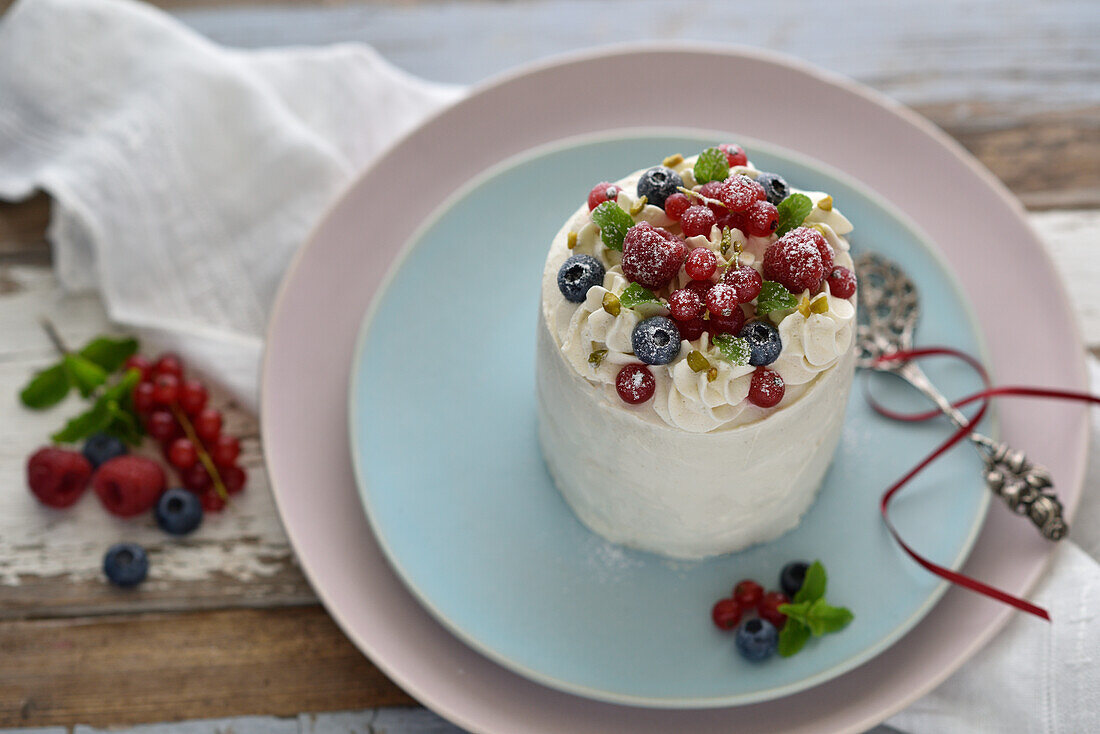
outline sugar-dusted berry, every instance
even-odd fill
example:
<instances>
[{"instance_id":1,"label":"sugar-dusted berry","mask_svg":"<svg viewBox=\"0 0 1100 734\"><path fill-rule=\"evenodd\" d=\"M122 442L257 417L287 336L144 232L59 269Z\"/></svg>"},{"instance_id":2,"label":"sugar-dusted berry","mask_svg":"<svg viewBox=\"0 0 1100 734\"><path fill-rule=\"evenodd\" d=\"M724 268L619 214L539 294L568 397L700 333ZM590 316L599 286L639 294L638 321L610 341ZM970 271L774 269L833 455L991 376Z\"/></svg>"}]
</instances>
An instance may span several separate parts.
<instances>
[{"instance_id":1,"label":"sugar-dusted berry","mask_svg":"<svg viewBox=\"0 0 1100 734\"><path fill-rule=\"evenodd\" d=\"M687 247L684 240L662 228L654 227L647 222L642 222L628 229L623 244L622 267L624 275L630 280L652 290L660 289L669 283L679 271L687 254Z\"/></svg>"},{"instance_id":2,"label":"sugar-dusted berry","mask_svg":"<svg viewBox=\"0 0 1100 734\"><path fill-rule=\"evenodd\" d=\"M53 447L43 447L29 457L26 468L28 485L31 491L40 502L50 507L61 508L69 507L79 499L87 487L93 468L87 458L80 453Z\"/></svg>"},{"instance_id":3,"label":"sugar-dusted berry","mask_svg":"<svg viewBox=\"0 0 1100 734\"><path fill-rule=\"evenodd\" d=\"M739 302L744 303L749 303L757 298L761 292L763 279L759 272L753 267L746 265L742 265L736 268L731 267L723 274L723 281L736 289Z\"/></svg>"},{"instance_id":4,"label":"sugar-dusted berry","mask_svg":"<svg viewBox=\"0 0 1100 734\"><path fill-rule=\"evenodd\" d=\"M631 337L632 348L635 356L644 363L651 365L661 365L671 363L679 353L681 346L681 335L674 320L662 316L655 316L639 322L634 328Z\"/></svg>"},{"instance_id":5,"label":"sugar-dusted berry","mask_svg":"<svg viewBox=\"0 0 1100 734\"><path fill-rule=\"evenodd\" d=\"M715 224L717 219L713 211L705 205L692 205L685 211L680 219L681 227L685 237L702 236L709 236L712 228Z\"/></svg>"},{"instance_id":6,"label":"sugar-dusted berry","mask_svg":"<svg viewBox=\"0 0 1100 734\"><path fill-rule=\"evenodd\" d=\"M759 237L769 236L774 232L778 224L778 209L774 204L763 200L757 200L752 203L746 213L747 234Z\"/></svg>"},{"instance_id":7,"label":"sugar-dusted berry","mask_svg":"<svg viewBox=\"0 0 1100 734\"><path fill-rule=\"evenodd\" d=\"M782 341L778 330L768 322L758 320L746 325L738 335L746 341L750 351L749 364L755 366L761 366L771 364L777 360L782 350Z\"/></svg>"},{"instance_id":8,"label":"sugar-dusted berry","mask_svg":"<svg viewBox=\"0 0 1100 734\"><path fill-rule=\"evenodd\" d=\"M697 292L689 288L683 288L672 293L668 298L669 309L673 318L680 322L691 320L701 316L704 310L704 303Z\"/></svg>"},{"instance_id":9,"label":"sugar-dusted berry","mask_svg":"<svg viewBox=\"0 0 1100 734\"><path fill-rule=\"evenodd\" d=\"M706 247L698 247L689 252L685 262L685 272L695 281L708 281L715 273L718 265L715 253Z\"/></svg>"},{"instance_id":10,"label":"sugar-dusted berry","mask_svg":"<svg viewBox=\"0 0 1100 734\"><path fill-rule=\"evenodd\" d=\"M798 228L780 238L768 247L764 255L763 274L766 279L778 282L793 293L816 289L824 276L825 271L821 253L813 239L802 234L806 231L815 232L806 228Z\"/></svg>"},{"instance_id":11,"label":"sugar-dusted berry","mask_svg":"<svg viewBox=\"0 0 1100 734\"><path fill-rule=\"evenodd\" d=\"M731 212L746 212L755 200L762 198L763 188L753 180L743 175L735 175L724 181L718 191L717 198L725 204Z\"/></svg>"},{"instance_id":12,"label":"sugar-dusted berry","mask_svg":"<svg viewBox=\"0 0 1100 734\"><path fill-rule=\"evenodd\" d=\"M731 143L726 143L718 146L726 155L728 163L731 167L736 166L743 166L747 165L747 154L741 146Z\"/></svg>"},{"instance_id":13,"label":"sugar-dusted berry","mask_svg":"<svg viewBox=\"0 0 1100 734\"><path fill-rule=\"evenodd\" d=\"M623 401L629 404L640 404L652 398L656 387L656 382L654 376L644 364L627 364L620 369L616 379L616 390Z\"/></svg>"},{"instance_id":14,"label":"sugar-dusted berry","mask_svg":"<svg viewBox=\"0 0 1100 734\"><path fill-rule=\"evenodd\" d=\"M717 627L722 630L730 630L737 626L741 618L742 610L738 603L734 600L730 598L724 598L715 603L712 609L712 620Z\"/></svg>"},{"instance_id":15,"label":"sugar-dusted berry","mask_svg":"<svg viewBox=\"0 0 1100 734\"><path fill-rule=\"evenodd\" d=\"M571 302L579 303L584 301L590 288L603 284L605 273L605 269L602 263L594 257L584 254L577 254L571 256L563 263L558 272L557 279L559 290L565 299Z\"/></svg>"},{"instance_id":16,"label":"sugar-dusted berry","mask_svg":"<svg viewBox=\"0 0 1100 734\"><path fill-rule=\"evenodd\" d=\"M833 268L827 279L828 284L831 294L835 297L847 299L852 297L856 293L857 287L857 278L854 272L846 267L838 266Z\"/></svg>"},{"instance_id":17,"label":"sugar-dusted berry","mask_svg":"<svg viewBox=\"0 0 1100 734\"><path fill-rule=\"evenodd\" d=\"M680 221L682 215L692 204L691 200L683 193L678 192L671 195L666 199L664 209L667 216L675 221Z\"/></svg>"},{"instance_id":18,"label":"sugar-dusted berry","mask_svg":"<svg viewBox=\"0 0 1100 734\"><path fill-rule=\"evenodd\" d=\"M748 397L749 402L761 408L771 408L778 404L783 398L785 391L785 384L779 373L759 366L751 379Z\"/></svg>"},{"instance_id":19,"label":"sugar-dusted berry","mask_svg":"<svg viewBox=\"0 0 1100 734\"><path fill-rule=\"evenodd\" d=\"M609 200L615 200L620 192L620 188L616 185L608 182L600 182L593 187L588 196L587 200L589 211L593 210L602 203Z\"/></svg>"},{"instance_id":20,"label":"sugar-dusted berry","mask_svg":"<svg viewBox=\"0 0 1100 734\"><path fill-rule=\"evenodd\" d=\"M723 281L711 287L707 295L706 304L711 317L730 318L735 310L740 310L736 289Z\"/></svg>"},{"instance_id":21,"label":"sugar-dusted berry","mask_svg":"<svg viewBox=\"0 0 1100 734\"><path fill-rule=\"evenodd\" d=\"M645 171L640 178L637 185L637 194L638 198L645 196L649 204L663 208L668 197L678 192L679 188L683 186L683 182L680 176L671 168L664 166L657 166Z\"/></svg>"}]
</instances>

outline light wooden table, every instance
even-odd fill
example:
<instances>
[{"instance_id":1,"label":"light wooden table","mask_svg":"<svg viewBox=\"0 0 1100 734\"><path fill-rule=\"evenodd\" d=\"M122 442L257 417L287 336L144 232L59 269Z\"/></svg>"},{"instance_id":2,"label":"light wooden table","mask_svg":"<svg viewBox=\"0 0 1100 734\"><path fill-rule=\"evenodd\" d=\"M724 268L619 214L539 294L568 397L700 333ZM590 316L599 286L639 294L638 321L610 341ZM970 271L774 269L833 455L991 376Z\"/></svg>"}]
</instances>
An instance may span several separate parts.
<instances>
[{"instance_id":1,"label":"light wooden table","mask_svg":"<svg viewBox=\"0 0 1100 734\"><path fill-rule=\"evenodd\" d=\"M303 579L275 514L262 464L262 450L254 418L227 404L230 430L244 437L244 459L252 481L241 502L183 543L163 537L143 521L131 525L111 520L87 497L73 513L51 513L36 506L24 487L23 462L67 411L63 407L44 415L23 411L15 398L18 387L53 355L36 319L49 315L69 342L78 343L109 327L95 297L64 295L55 285L45 236L50 200L41 194L26 202L0 205L0 727L89 724L95 726L253 714L293 717L303 712L362 709L415 703L368 662L335 627ZM195 3L160 3L199 31L221 42L242 46L358 40L370 42L397 65L440 81L471 82L527 59L594 44L651 38L733 41L785 51L866 82L921 111L970 149L1023 200L1066 281L1091 349L1100 344L1100 179L1100 5L1067 2L1015 3L990 0L968 3L888 3L869 0L823 7L807 0L751 10L734 3L548 0L507 3L305 3L293 8L250 2L232 8L217 0ZM121 537L138 537L154 553L156 576L137 593L120 593L104 584L97 571L104 547Z\"/></svg>"}]
</instances>

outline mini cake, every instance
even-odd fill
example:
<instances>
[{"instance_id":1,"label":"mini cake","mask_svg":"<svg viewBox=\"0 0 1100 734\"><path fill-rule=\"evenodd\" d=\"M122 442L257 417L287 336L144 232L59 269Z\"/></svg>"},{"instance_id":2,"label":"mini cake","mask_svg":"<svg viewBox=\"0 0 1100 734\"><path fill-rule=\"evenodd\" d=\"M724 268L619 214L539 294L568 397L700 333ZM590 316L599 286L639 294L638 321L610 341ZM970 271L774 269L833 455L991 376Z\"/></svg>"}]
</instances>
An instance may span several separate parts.
<instances>
[{"instance_id":1,"label":"mini cake","mask_svg":"<svg viewBox=\"0 0 1100 734\"><path fill-rule=\"evenodd\" d=\"M545 461L559 490L583 524L610 541L672 557L699 558L736 550L774 538L796 526L813 501L838 444L854 369L855 277L846 236L853 228L825 192L795 191L777 174L757 171L737 145L712 147L692 159L676 155L614 183L601 182L554 238L545 264L537 344L539 435Z\"/></svg>"}]
</instances>

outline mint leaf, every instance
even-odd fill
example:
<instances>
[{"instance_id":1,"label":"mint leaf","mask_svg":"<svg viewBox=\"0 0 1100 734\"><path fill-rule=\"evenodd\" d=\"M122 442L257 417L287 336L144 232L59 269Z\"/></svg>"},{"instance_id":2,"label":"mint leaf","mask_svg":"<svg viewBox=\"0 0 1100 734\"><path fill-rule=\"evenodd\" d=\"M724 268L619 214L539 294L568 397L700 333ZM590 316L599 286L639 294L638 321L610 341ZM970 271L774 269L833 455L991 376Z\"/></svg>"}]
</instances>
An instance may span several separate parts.
<instances>
[{"instance_id":1,"label":"mint leaf","mask_svg":"<svg viewBox=\"0 0 1100 734\"><path fill-rule=\"evenodd\" d=\"M103 431L118 438L131 445L140 445L143 435L133 414L124 408L117 401L111 400L105 403L111 418L110 422Z\"/></svg>"},{"instance_id":2,"label":"mint leaf","mask_svg":"<svg viewBox=\"0 0 1100 734\"><path fill-rule=\"evenodd\" d=\"M819 599L812 604L807 615L807 623L814 636L820 636L824 634L839 631L849 624L855 616L847 608L830 606L824 599Z\"/></svg>"},{"instance_id":3,"label":"mint leaf","mask_svg":"<svg viewBox=\"0 0 1100 734\"><path fill-rule=\"evenodd\" d=\"M734 336L730 334L721 334L713 338L714 344L718 347L724 358L731 362L736 366L743 366L748 365L751 351L746 339Z\"/></svg>"},{"instance_id":4,"label":"mint leaf","mask_svg":"<svg viewBox=\"0 0 1100 734\"><path fill-rule=\"evenodd\" d=\"M783 286L777 282L764 280L762 285L761 291L757 299L757 313L763 315L769 314L773 311L795 308L798 303L797 298Z\"/></svg>"},{"instance_id":5,"label":"mint leaf","mask_svg":"<svg viewBox=\"0 0 1100 734\"><path fill-rule=\"evenodd\" d=\"M68 393L71 386L67 372L63 364L58 364L37 373L23 389L20 394L20 399L26 407L37 409L43 409L59 403Z\"/></svg>"},{"instance_id":6,"label":"mint leaf","mask_svg":"<svg viewBox=\"0 0 1100 734\"><path fill-rule=\"evenodd\" d=\"M626 233L634 224L632 217L615 203L610 201L602 202L591 214L592 221L600 228L601 240L606 247L613 250L622 251L623 243Z\"/></svg>"},{"instance_id":7,"label":"mint leaf","mask_svg":"<svg viewBox=\"0 0 1100 734\"><path fill-rule=\"evenodd\" d=\"M715 146L703 151L697 158L693 171L694 177L697 184L703 184L712 181L723 181L728 177L729 173L728 159L725 153Z\"/></svg>"},{"instance_id":8,"label":"mint leaf","mask_svg":"<svg viewBox=\"0 0 1100 734\"><path fill-rule=\"evenodd\" d=\"M83 397L87 398L100 386L106 381L108 374L104 369L97 364L77 354L65 354L62 360L62 364L72 385L76 387Z\"/></svg>"},{"instance_id":9,"label":"mint leaf","mask_svg":"<svg viewBox=\"0 0 1100 734\"><path fill-rule=\"evenodd\" d=\"M778 224L775 231L776 235L781 236L801 225L812 210L813 206L808 196L800 193L794 193L787 196L778 206Z\"/></svg>"},{"instance_id":10,"label":"mint leaf","mask_svg":"<svg viewBox=\"0 0 1100 734\"><path fill-rule=\"evenodd\" d=\"M69 420L63 428L52 436L52 440L58 443L74 443L78 442L94 433L104 430L112 422L112 416L108 407L104 404L97 402L91 409Z\"/></svg>"},{"instance_id":11,"label":"mint leaf","mask_svg":"<svg viewBox=\"0 0 1100 734\"><path fill-rule=\"evenodd\" d=\"M125 402L130 396L134 388L141 380L141 372L136 369L129 369L119 381L104 390L101 400L108 401Z\"/></svg>"},{"instance_id":12,"label":"mint leaf","mask_svg":"<svg viewBox=\"0 0 1100 734\"><path fill-rule=\"evenodd\" d=\"M800 622L789 617L779 633L777 652L782 657L789 657L800 651L804 646L811 634L809 628Z\"/></svg>"},{"instance_id":13,"label":"mint leaf","mask_svg":"<svg viewBox=\"0 0 1100 734\"><path fill-rule=\"evenodd\" d=\"M633 308L643 303L652 302L659 303L659 299L650 291L637 283L632 283L619 295L619 299L622 306L628 308Z\"/></svg>"},{"instance_id":14,"label":"mint leaf","mask_svg":"<svg viewBox=\"0 0 1100 734\"><path fill-rule=\"evenodd\" d=\"M793 598L793 602L797 603L809 601L814 602L824 598L827 582L827 576L823 565L818 561L814 561L807 570L802 585Z\"/></svg>"},{"instance_id":15,"label":"mint leaf","mask_svg":"<svg viewBox=\"0 0 1100 734\"><path fill-rule=\"evenodd\" d=\"M807 621L808 615L812 602L801 602L796 604L782 604L777 607L777 611L785 615L790 619L794 619L803 623Z\"/></svg>"},{"instance_id":16,"label":"mint leaf","mask_svg":"<svg viewBox=\"0 0 1100 734\"><path fill-rule=\"evenodd\" d=\"M107 337L98 337L90 342L81 349L79 354L87 360L97 365L109 373L117 371L129 357L136 353L138 346L138 341L132 338L114 339Z\"/></svg>"}]
</instances>

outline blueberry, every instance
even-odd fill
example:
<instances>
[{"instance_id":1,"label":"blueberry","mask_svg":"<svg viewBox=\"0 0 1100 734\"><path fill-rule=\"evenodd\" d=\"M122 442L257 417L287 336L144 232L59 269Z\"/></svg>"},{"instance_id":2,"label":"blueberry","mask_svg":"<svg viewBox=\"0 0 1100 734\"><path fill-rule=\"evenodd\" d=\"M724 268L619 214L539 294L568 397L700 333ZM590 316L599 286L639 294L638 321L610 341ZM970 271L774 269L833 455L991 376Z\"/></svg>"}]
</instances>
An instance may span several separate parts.
<instances>
[{"instance_id":1,"label":"blueberry","mask_svg":"<svg viewBox=\"0 0 1100 734\"><path fill-rule=\"evenodd\" d=\"M776 648L778 640L778 632L773 624L764 619L758 618L752 618L742 623L736 632L735 644L739 653L748 660L757 661L763 660L773 654Z\"/></svg>"},{"instance_id":2,"label":"blueberry","mask_svg":"<svg viewBox=\"0 0 1100 734\"><path fill-rule=\"evenodd\" d=\"M133 543L118 543L109 548L103 562L103 570L109 580L114 584L120 587L132 587L145 580L148 570L148 557L143 547Z\"/></svg>"},{"instance_id":3,"label":"blueberry","mask_svg":"<svg viewBox=\"0 0 1100 734\"><path fill-rule=\"evenodd\" d=\"M82 453L92 466L96 467L115 457L127 454L128 450L124 442L113 436L103 433L95 433L88 438L83 446Z\"/></svg>"},{"instance_id":4,"label":"blueberry","mask_svg":"<svg viewBox=\"0 0 1100 734\"><path fill-rule=\"evenodd\" d=\"M605 268L597 259L588 255L578 254L570 257L565 261L559 270L557 281L559 289L564 297L571 302L579 303L585 300L588 290L594 286L602 285L605 275Z\"/></svg>"},{"instance_id":5,"label":"blueberry","mask_svg":"<svg viewBox=\"0 0 1100 734\"><path fill-rule=\"evenodd\" d=\"M747 341L750 351L749 364L755 366L767 365L773 363L780 355L782 348L781 338L777 329L764 321L754 321L745 326L738 335Z\"/></svg>"},{"instance_id":6,"label":"blueberry","mask_svg":"<svg viewBox=\"0 0 1100 734\"><path fill-rule=\"evenodd\" d=\"M790 188L788 184L782 177L777 174L764 172L757 176L756 181L764 187L767 199L772 204L777 205L785 199L790 193Z\"/></svg>"},{"instance_id":7,"label":"blueberry","mask_svg":"<svg viewBox=\"0 0 1100 734\"><path fill-rule=\"evenodd\" d=\"M780 586L785 594L791 598L801 589L809 564L800 561L796 561L786 564L781 571L780 578Z\"/></svg>"},{"instance_id":8,"label":"blueberry","mask_svg":"<svg viewBox=\"0 0 1100 734\"><path fill-rule=\"evenodd\" d=\"M635 326L631 339L633 351L636 357L646 364L654 365L667 364L673 361L680 351L681 345L681 335L675 322L667 317L657 316L642 321Z\"/></svg>"},{"instance_id":9,"label":"blueberry","mask_svg":"<svg viewBox=\"0 0 1100 734\"><path fill-rule=\"evenodd\" d=\"M648 204L663 208L666 200L672 194L677 193L679 187L683 186L683 182L680 176L670 168L663 166L659 166L647 170L640 178L637 185L637 194L639 198L645 195Z\"/></svg>"},{"instance_id":10,"label":"blueberry","mask_svg":"<svg viewBox=\"0 0 1100 734\"><path fill-rule=\"evenodd\" d=\"M166 491L159 499L154 512L156 521L160 528L169 534L178 535L184 535L193 531L201 524L203 517L203 509L201 501L198 496L184 489L178 488L173 488Z\"/></svg>"}]
</instances>

